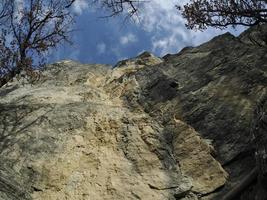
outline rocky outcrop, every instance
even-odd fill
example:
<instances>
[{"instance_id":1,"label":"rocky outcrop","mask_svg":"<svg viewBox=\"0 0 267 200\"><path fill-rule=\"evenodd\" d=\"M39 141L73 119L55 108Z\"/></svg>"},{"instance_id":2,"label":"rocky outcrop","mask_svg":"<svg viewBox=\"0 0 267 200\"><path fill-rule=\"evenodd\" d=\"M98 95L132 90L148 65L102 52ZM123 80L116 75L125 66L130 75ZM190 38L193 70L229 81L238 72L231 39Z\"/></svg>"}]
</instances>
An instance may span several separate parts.
<instances>
[{"instance_id":1,"label":"rocky outcrop","mask_svg":"<svg viewBox=\"0 0 267 200\"><path fill-rule=\"evenodd\" d=\"M266 92L267 80L267 64L266 47L257 43L248 42L245 32L239 38L227 33L197 47L184 49L177 54L159 58L147 52L133 58L119 62L113 69L111 66L82 64L68 60L49 65L44 70L39 80L30 84L22 77L11 82L0 89L0 199L74 199L128 199L157 200L221 199L254 168L254 147L251 142L250 126L256 101ZM242 192L235 199L253 199L253 182L250 193Z\"/></svg>"}]
</instances>

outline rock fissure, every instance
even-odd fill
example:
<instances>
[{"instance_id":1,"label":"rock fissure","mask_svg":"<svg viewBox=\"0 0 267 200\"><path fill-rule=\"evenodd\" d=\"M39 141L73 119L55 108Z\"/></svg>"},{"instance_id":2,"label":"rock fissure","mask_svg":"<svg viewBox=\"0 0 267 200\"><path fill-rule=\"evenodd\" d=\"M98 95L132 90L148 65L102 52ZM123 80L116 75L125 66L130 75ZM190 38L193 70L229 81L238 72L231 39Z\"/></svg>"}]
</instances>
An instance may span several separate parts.
<instances>
[{"instance_id":1,"label":"rock fissure","mask_svg":"<svg viewBox=\"0 0 267 200\"><path fill-rule=\"evenodd\" d=\"M160 190L166 190L179 188L179 185L175 186L171 186L164 188L159 188L151 184L148 184L151 189Z\"/></svg>"}]
</instances>

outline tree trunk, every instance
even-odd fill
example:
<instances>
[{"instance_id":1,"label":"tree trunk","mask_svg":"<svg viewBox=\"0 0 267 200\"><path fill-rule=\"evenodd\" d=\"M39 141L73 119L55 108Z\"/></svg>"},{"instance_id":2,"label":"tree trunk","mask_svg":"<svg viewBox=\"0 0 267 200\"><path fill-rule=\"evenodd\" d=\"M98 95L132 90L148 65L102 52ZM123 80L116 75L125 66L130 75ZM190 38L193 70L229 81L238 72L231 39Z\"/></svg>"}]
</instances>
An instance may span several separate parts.
<instances>
[{"instance_id":1,"label":"tree trunk","mask_svg":"<svg viewBox=\"0 0 267 200\"><path fill-rule=\"evenodd\" d=\"M18 74L19 74L20 71L19 68L15 68L6 74L1 78L0 79L0 88L10 81L12 79Z\"/></svg>"}]
</instances>

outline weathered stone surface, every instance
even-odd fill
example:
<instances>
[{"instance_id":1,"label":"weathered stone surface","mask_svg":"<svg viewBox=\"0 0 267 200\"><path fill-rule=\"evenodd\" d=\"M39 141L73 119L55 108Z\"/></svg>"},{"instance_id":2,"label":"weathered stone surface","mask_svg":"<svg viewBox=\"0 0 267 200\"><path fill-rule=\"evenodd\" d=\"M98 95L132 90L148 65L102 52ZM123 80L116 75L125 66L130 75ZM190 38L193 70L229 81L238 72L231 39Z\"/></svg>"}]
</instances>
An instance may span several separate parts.
<instances>
[{"instance_id":1,"label":"weathered stone surface","mask_svg":"<svg viewBox=\"0 0 267 200\"><path fill-rule=\"evenodd\" d=\"M176 200L219 199L253 168L253 148L249 131L253 108L258 98L266 91L267 81L267 59L265 46L248 41L247 34L253 32L257 42L263 33L258 34L256 30L251 29L237 37L227 33L197 47L184 49L176 55L167 55L161 59L146 52L135 58L119 62L115 68L103 65L86 65L67 60L50 65L44 70L40 79L32 85L22 78L9 83L0 90L0 200L30 199L74 199L97 200L107 199Z\"/></svg>"}]
</instances>

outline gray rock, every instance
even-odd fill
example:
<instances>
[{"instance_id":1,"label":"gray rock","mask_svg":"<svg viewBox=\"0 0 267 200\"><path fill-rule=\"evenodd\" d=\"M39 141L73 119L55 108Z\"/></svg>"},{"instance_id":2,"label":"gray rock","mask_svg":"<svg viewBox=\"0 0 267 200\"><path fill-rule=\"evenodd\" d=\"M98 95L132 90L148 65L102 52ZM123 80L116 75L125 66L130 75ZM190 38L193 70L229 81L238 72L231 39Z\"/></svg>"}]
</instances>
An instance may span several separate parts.
<instances>
[{"instance_id":1,"label":"gray rock","mask_svg":"<svg viewBox=\"0 0 267 200\"><path fill-rule=\"evenodd\" d=\"M210 41L197 47L189 47L176 54L159 58L147 52L133 58L119 62L115 68L105 65L86 65L67 60L50 65L43 71L38 81L29 83L21 78L9 83L0 89L0 200L19 199L119 199L165 200L186 199L220 199L254 167L254 148L251 142L250 128L255 105L259 97L266 92L267 80L267 58L262 33L252 28L236 38L229 33L216 37ZM255 36L256 43L249 40L247 34Z\"/></svg>"}]
</instances>

